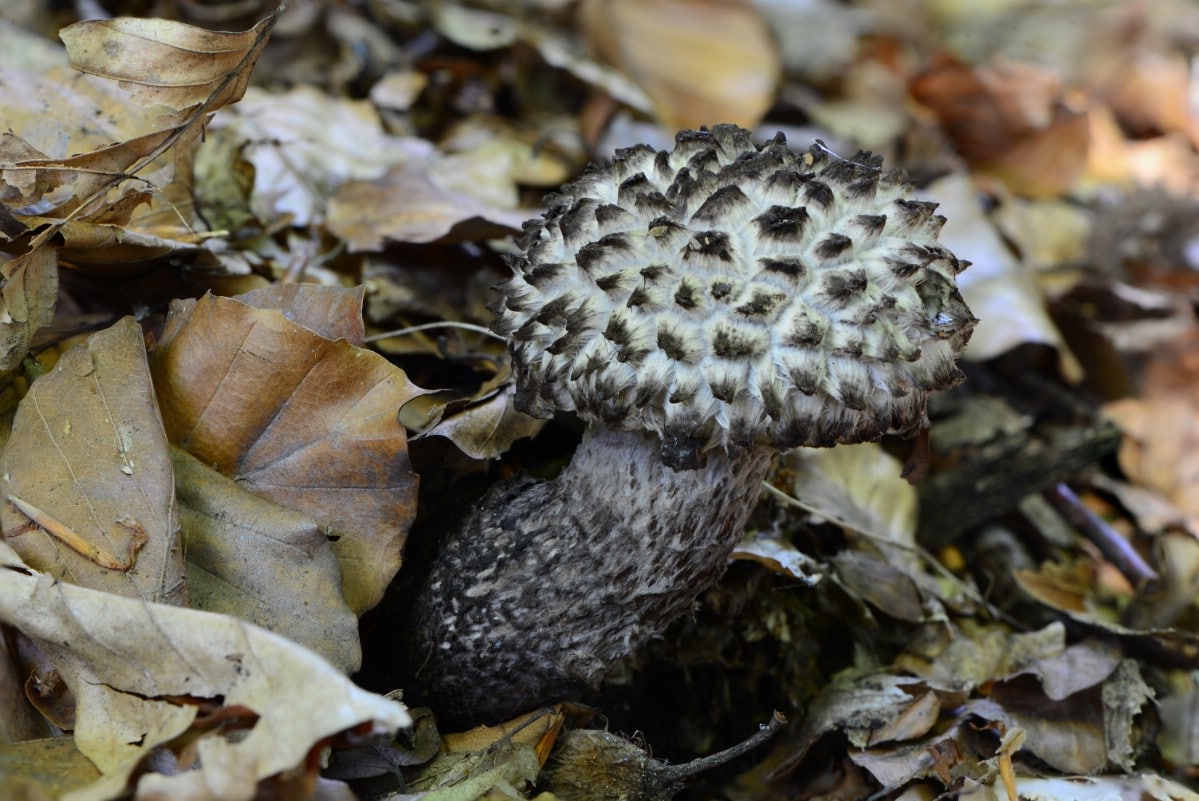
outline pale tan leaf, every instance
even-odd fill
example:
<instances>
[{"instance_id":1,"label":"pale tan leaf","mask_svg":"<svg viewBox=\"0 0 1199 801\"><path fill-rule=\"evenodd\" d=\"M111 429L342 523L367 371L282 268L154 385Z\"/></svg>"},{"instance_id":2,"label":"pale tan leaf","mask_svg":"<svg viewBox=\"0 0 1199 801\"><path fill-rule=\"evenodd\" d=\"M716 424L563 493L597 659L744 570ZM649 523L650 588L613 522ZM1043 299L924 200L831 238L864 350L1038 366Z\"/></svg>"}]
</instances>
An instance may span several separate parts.
<instances>
[{"instance_id":1,"label":"pale tan leaf","mask_svg":"<svg viewBox=\"0 0 1199 801\"><path fill-rule=\"evenodd\" d=\"M239 100L244 93L254 64L266 42L277 15L278 10L244 33L211 31L182 23L159 19L120 18L82 21L63 28L60 33L75 69L119 81L136 103L144 106L161 105L178 111L203 103L207 112Z\"/></svg>"},{"instance_id":2,"label":"pale tan leaf","mask_svg":"<svg viewBox=\"0 0 1199 801\"><path fill-rule=\"evenodd\" d=\"M782 64L774 41L754 4L737 0L588 0L581 7L580 18L584 33L593 49L632 78L654 102L660 123L670 131L726 122L753 128L772 105Z\"/></svg>"},{"instance_id":3,"label":"pale tan leaf","mask_svg":"<svg viewBox=\"0 0 1199 801\"><path fill-rule=\"evenodd\" d=\"M404 706L359 689L323 659L291 641L226 616L132 599L66 584L26 567L8 546L0 542L0 619L39 642L59 666L78 699L76 740L81 751L100 766L105 775L98 783L66 797L75 801L100 801L120 794L133 767L173 731L185 731L198 708L181 702L182 698L207 699L232 712L242 710L258 717L247 735L228 742L212 731L198 732L201 767L172 776L155 776L150 784L179 790L172 798L191 797L199 788L225 788L227 797L252 797L257 782L285 771L311 769L311 751L332 735L355 728L362 734L390 732L411 722Z\"/></svg>"},{"instance_id":4,"label":"pale tan leaf","mask_svg":"<svg viewBox=\"0 0 1199 801\"><path fill-rule=\"evenodd\" d=\"M19 799L60 798L68 792L95 782L100 775L93 764L80 753L72 738L58 737L0 744L0 798Z\"/></svg>"},{"instance_id":5,"label":"pale tan leaf","mask_svg":"<svg viewBox=\"0 0 1199 801\"><path fill-rule=\"evenodd\" d=\"M483 203L469 195L439 186L425 169L414 165L400 165L377 180L350 182L342 186L329 201L327 225L331 232L348 242L350 251L380 250L386 242L418 242L476 240L506 236L518 231L528 214Z\"/></svg>"},{"instance_id":6,"label":"pale tan leaf","mask_svg":"<svg viewBox=\"0 0 1199 801\"><path fill-rule=\"evenodd\" d=\"M932 200L953 211L940 236L941 243L971 261L971 266L960 276L959 283L962 293L976 317L980 319L965 353L965 358L979 360L990 359L1024 343L1043 343L1058 349L1063 370L1069 377L1081 377L1081 369L1045 308L1043 294L1027 267L1016 258L979 207L975 185L965 173L953 173L934 182L922 194L923 199Z\"/></svg>"},{"instance_id":7,"label":"pale tan leaf","mask_svg":"<svg viewBox=\"0 0 1199 801\"><path fill-rule=\"evenodd\" d=\"M235 482L201 464L183 450L171 448L186 554L189 601L192 608L230 615L285 636L317 652L348 674L358 669L362 660L356 619L342 597L340 568L327 538L311 518L279 506L238 486Z\"/></svg>"},{"instance_id":8,"label":"pale tan leaf","mask_svg":"<svg viewBox=\"0 0 1199 801\"><path fill-rule=\"evenodd\" d=\"M173 479L166 438L151 384L140 326L130 316L68 351L51 372L36 381L18 408L11 436L0 459L0 488L8 502L0 509L0 523L10 545L31 565L72 583L151 601L184 604L186 599Z\"/></svg>"},{"instance_id":9,"label":"pale tan leaf","mask_svg":"<svg viewBox=\"0 0 1199 801\"><path fill-rule=\"evenodd\" d=\"M831 520L882 539L904 545L914 545L917 497L915 488L901 477L902 464L874 442L827 449L799 449L788 455L787 464L794 472L793 493L811 510Z\"/></svg>"},{"instance_id":10,"label":"pale tan leaf","mask_svg":"<svg viewBox=\"0 0 1199 801\"><path fill-rule=\"evenodd\" d=\"M365 287L361 285L352 288L338 287L324 287L316 291L311 285L278 283L238 295L239 300L255 308L280 310L287 319L312 331L325 339L343 339L360 348L364 343L365 327L362 315L362 307L365 296Z\"/></svg>"},{"instance_id":11,"label":"pale tan leaf","mask_svg":"<svg viewBox=\"0 0 1199 801\"><path fill-rule=\"evenodd\" d=\"M300 86L286 93L273 94L251 87L239 104L214 119L213 127L227 132L242 144L241 154L254 167L251 207L258 219L269 222L286 215L294 225L305 226L324 216L326 202L337 187L348 180L376 178L396 164L409 161L428 162L435 156L435 148L427 141L413 137L396 137L385 132L377 111L368 102L330 96L311 86Z\"/></svg>"}]
</instances>

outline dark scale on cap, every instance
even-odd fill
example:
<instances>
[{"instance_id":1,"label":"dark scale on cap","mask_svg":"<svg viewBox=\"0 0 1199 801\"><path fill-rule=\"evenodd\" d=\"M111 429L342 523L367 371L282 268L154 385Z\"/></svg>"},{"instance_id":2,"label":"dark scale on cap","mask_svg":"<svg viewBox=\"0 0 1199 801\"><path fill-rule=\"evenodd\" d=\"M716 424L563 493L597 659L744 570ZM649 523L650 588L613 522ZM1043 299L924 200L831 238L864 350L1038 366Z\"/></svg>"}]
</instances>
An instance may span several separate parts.
<instances>
[{"instance_id":1,"label":"dark scale on cap","mask_svg":"<svg viewBox=\"0 0 1199 801\"><path fill-rule=\"evenodd\" d=\"M828 184L814 180L808 180L805 184L802 194L802 198L805 204L809 204L817 206L823 209L828 209L834 204L835 194Z\"/></svg>"},{"instance_id":2,"label":"dark scale on cap","mask_svg":"<svg viewBox=\"0 0 1199 801\"><path fill-rule=\"evenodd\" d=\"M806 275L807 269L801 259L759 259L759 266L762 271L782 274L792 278L800 278Z\"/></svg>"},{"instance_id":3,"label":"dark scale on cap","mask_svg":"<svg viewBox=\"0 0 1199 801\"><path fill-rule=\"evenodd\" d=\"M845 252L853 247L853 241L848 237L839 233L828 233L815 245L814 252L820 258L826 260L835 260L841 258Z\"/></svg>"},{"instance_id":4,"label":"dark scale on cap","mask_svg":"<svg viewBox=\"0 0 1199 801\"><path fill-rule=\"evenodd\" d=\"M783 243L788 242L799 243L806 224L809 220L809 215L805 207L794 207L772 206L765 212L754 219L759 236L772 242Z\"/></svg>"},{"instance_id":5,"label":"dark scale on cap","mask_svg":"<svg viewBox=\"0 0 1199 801\"><path fill-rule=\"evenodd\" d=\"M725 186L714 193L702 204L692 216L691 224L711 225L716 224L728 218L739 214L752 203L737 186Z\"/></svg>"},{"instance_id":6,"label":"dark scale on cap","mask_svg":"<svg viewBox=\"0 0 1199 801\"><path fill-rule=\"evenodd\" d=\"M759 355L763 351L766 344L761 336L754 332L723 326L717 328L713 340L713 353L717 356L724 359L733 359Z\"/></svg>"},{"instance_id":7,"label":"dark scale on cap","mask_svg":"<svg viewBox=\"0 0 1199 801\"><path fill-rule=\"evenodd\" d=\"M841 305L847 304L868 287L868 280L864 271L858 270L850 270L843 272L831 272L824 274L822 282L822 291L825 296Z\"/></svg>"},{"instance_id":8,"label":"dark scale on cap","mask_svg":"<svg viewBox=\"0 0 1199 801\"><path fill-rule=\"evenodd\" d=\"M673 360L681 362L685 362L689 361L689 354L686 344L686 338L674 332L666 330L659 330L657 337L657 342L659 347L667 356Z\"/></svg>"},{"instance_id":9,"label":"dark scale on cap","mask_svg":"<svg viewBox=\"0 0 1199 801\"><path fill-rule=\"evenodd\" d=\"M938 204L934 202L912 200L904 198L894 200L895 213L900 224L908 228L915 228L925 225L933 216Z\"/></svg>"},{"instance_id":10,"label":"dark scale on cap","mask_svg":"<svg viewBox=\"0 0 1199 801\"><path fill-rule=\"evenodd\" d=\"M750 298L736 308L736 312L748 317L770 318L786 299L786 295L780 292L772 292L759 289L754 289L751 294Z\"/></svg>"},{"instance_id":11,"label":"dark scale on cap","mask_svg":"<svg viewBox=\"0 0 1199 801\"><path fill-rule=\"evenodd\" d=\"M731 243L728 235L718 231L704 231L695 235L684 253L684 258L688 258L692 254L701 254L707 256L714 256L724 261L729 261L732 257Z\"/></svg>"},{"instance_id":12,"label":"dark scale on cap","mask_svg":"<svg viewBox=\"0 0 1199 801\"><path fill-rule=\"evenodd\" d=\"M618 265L617 259L628 254L634 249L629 235L625 233L612 233L595 242L589 243L578 250L576 261L580 268L589 273L604 267L610 268Z\"/></svg>"},{"instance_id":13,"label":"dark scale on cap","mask_svg":"<svg viewBox=\"0 0 1199 801\"><path fill-rule=\"evenodd\" d=\"M732 294L735 288L732 282L725 280L717 280L712 283L710 290L710 294L713 299L719 301L723 301L729 298Z\"/></svg>"},{"instance_id":14,"label":"dark scale on cap","mask_svg":"<svg viewBox=\"0 0 1199 801\"><path fill-rule=\"evenodd\" d=\"M702 298L702 290L699 285L688 280L684 280L680 285L674 296L675 303L680 307L687 310L692 310L700 306Z\"/></svg>"},{"instance_id":15,"label":"dark scale on cap","mask_svg":"<svg viewBox=\"0 0 1199 801\"><path fill-rule=\"evenodd\" d=\"M636 224L638 217L620 206L609 204L602 204L595 209L595 218L600 230L610 230L620 225L624 231Z\"/></svg>"},{"instance_id":16,"label":"dark scale on cap","mask_svg":"<svg viewBox=\"0 0 1199 801\"><path fill-rule=\"evenodd\" d=\"M787 334L784 339L785 344L795 347L814 348L821 346L825 336L825 329L810 317L805 315L796 320L794 326Z\"/></svg>"}]
</instances>

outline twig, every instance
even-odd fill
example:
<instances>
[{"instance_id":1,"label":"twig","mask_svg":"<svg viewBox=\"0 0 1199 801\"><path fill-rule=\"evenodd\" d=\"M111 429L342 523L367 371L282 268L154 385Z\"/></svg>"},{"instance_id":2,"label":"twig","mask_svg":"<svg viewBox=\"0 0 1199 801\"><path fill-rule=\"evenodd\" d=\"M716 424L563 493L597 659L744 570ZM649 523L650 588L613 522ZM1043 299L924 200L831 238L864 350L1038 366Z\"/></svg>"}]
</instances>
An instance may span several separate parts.
<instances>
[{"instance_id":1,"label":"twig","mask_svg":"<svg viewBox=\"0 0 1199 801\"><path fill-rule=\"evenodd\" d=\"M1104 557L1114 565L1120 572L1139 592L1153 594L1160 581L1160 576L1141 556L1124 537L1084 504L1066 484L1059 482L1053 489L1045 492L1049 501L1085 538L1096 546Z\"/></svg>"},{"instance_id":2,"label":"twig","mask_svg":"<svg viewBox=\"0 0 1199 801\"><path fill-rule=\"evenodd\" d=\"M506 341L504 337L497 335L487 327L463 322L451 321L437 321L408 327L372 335L365 338L364 342L369 343L386 339L439 328L454 328L483 334L502 341Z\"/></svg>"},{"instance_id":3,"label":"twig","mask_svg":"<svg viewBox=\"0 0 1199 801\"><path fill-rule=\"evenodd\" d=\"M668 765L655 772L655 777L665 786L688 777L719 766L747 753L772 738L787 721L786 717L775 710L769 722L760 725L759 731L740 743L713 754L678 765Z\"/></svg>"}]
</instances>

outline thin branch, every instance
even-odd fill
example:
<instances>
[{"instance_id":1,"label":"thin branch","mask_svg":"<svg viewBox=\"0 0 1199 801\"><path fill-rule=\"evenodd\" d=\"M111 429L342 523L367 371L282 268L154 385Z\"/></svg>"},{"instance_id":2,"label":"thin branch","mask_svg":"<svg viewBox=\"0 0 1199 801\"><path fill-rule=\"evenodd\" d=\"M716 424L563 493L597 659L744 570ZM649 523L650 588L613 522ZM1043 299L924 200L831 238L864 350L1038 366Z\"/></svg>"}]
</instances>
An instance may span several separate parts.
<instances>
[{"instance_id":1,"label":"thin branch","mask_svg":"<svg viewBox=\"0 0 1199 801\"><path fill-rule=\"evenodd\" d=\"M506 341L504 337L498 335L485 326L462 322L452 321L440 321L422 324L377 334L366 337L364 341L370 343L390 338L403 336L423 331L441 328L452 328L469 331L489 336L501 341Z\"/></svg>"}]
</instances>

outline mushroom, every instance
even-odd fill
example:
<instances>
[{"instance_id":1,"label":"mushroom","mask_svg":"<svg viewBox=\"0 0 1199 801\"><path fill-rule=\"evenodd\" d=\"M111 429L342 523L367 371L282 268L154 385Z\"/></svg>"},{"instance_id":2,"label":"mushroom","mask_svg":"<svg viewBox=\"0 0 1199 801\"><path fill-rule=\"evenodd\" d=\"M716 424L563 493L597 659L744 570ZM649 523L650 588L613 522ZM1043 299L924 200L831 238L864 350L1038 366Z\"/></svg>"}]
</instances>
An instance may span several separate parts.
<instances>
[{"instance_id":1,"label":"mushroom","mask_svg":"<svg viewBox=\"0 0 1199 801\"><path fill-rule=\"evenodd\" d=\"M693 608L696 597L720 578L756 501L773 454L786 449L876 440L887 432L910 434L927 426L926 396L962 380L956 361L976 322L957 289L955 277L966 265L936 241L945 219L935 214L936 204L917 200L901 174L881 172L881 159L865 152L839 159L819 143L802 155L789 150L782 133L760 147L738 126L679 132L673 152L632 146L549 197L543 219L527 222L511 277L496 288L494 330L510 342L518 409L540 418L571 412L588 425L571 462L552 481L520 477L497 484L436 551L412 605L413 641L409 655L417 683L435 710L459 719L494 720L595 686L613 666Z\"/></svg>"}]
</instances>

